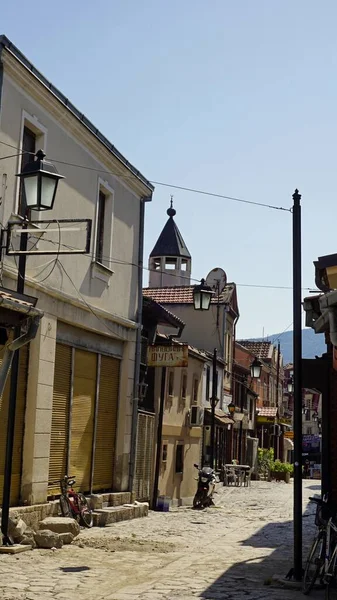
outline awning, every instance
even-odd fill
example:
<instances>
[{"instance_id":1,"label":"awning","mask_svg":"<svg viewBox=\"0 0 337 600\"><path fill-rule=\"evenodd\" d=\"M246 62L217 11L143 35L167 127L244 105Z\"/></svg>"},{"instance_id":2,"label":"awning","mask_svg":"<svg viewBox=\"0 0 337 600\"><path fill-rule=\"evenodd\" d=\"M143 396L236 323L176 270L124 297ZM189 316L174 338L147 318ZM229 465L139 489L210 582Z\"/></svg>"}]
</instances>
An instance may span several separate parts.
<instances>
[{"instance_id":1,"label":"awning","mask_svg":"<svg viewBox=\"0 0 337 600\"><path fill-rule=\"evenodd\" d=\"M290 450L290 451L294 449L294 444L292 440L288 438L285 437L283 438L284 442L284 447L286 450Z\"/></svg>"},{"instance_id":2,"label":"awning","mask_svg":"<svg viewBox=\"0 0 337 600\"><path fill-rule=\"evenodd\" d=\"M216 408L215 411L215 417L218 422L224 425L233 425L234 423L233 419L232 419L225 414L221 409ZM207 414L211 415L211 409L209 408L204 409L206 410Z\"/></svg>"}]
</instances>

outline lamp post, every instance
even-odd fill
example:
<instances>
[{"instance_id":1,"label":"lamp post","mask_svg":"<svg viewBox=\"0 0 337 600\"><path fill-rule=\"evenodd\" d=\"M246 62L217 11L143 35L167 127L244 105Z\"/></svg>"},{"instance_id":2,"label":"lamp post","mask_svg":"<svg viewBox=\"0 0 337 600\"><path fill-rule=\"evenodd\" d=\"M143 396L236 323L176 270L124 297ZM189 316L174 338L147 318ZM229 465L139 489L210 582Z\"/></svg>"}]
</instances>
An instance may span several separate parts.
<instances>
[{"instance_id":1,"label":"lamp post","mask_svg":"<svg viewBox=\"0 0 337 600\"><path fill-rule=\"evenodd\" d=\"M251 376L254 379L259 379L261 375L262 368L262 364L260 360L259 360L256 356L250 366Z\"/></svg>"},{"instance_id":2,"label":"lamp post","mask_svg":"<svg viewBox=\"0 0 337 600\"><path fill-rule=\"evenodd\" d=\"M211 409L211 451L210 455L211 467L214 468L215 444L215 407L218 402L217 393L217 349L215 348L213 353L212 372L212 395L210 399ZM193 297L194 309L202 311L209 310L212 297L214 293L210 286L206 285L204 279L201 279L201 284L194 286L193 293Z\"/></svg>"},{"instance_id":3,"label":"lamp post","mask_svg":"<svg viewBox=\"0 0 337 600\"><path fill-rule=\"evenodd\" d=\"M251 364L250 366L251 378L254 379L260 379L262 370L262 362L256 357L254 357L254 359ZM263 450L263 443L264 439L263 430L263 426L262 424L261 433L261 446Z\"/></svg>"},{"instance_id":4,"label":"lamp post","mask_svg":"<svg viewBox=\"0 0 337 600\"><path fill-rule=\"evenodd\" d=\"M52 209L55 198L59 180L63 178L52 164L44 161L45 153L40 149L36 154L36 160L30 161L17 176L22 180L22 215L25 219L23 230L27 227L28 222L27 218L30 210L43 211ZM14 436L19 367L19 350L14 353L11 371L7 428L6 449L4 471L3 496L1 522L1 529L3 536L3 546L9 546L14 545L8 534L8 529L11 482ZM25 275L26 269L27 233L22 232L20 242L20 251L18 268L17 291L20 295L24 293ZM14 339L20 337L21 329L18 325L14 331Z\"/></svg>"},{"instance_id":5,"label":"lamp post","mask_svg":"<svg viewBox=\"0 0 337 600\"><path fill-rule=\"evenodd\" d=\"M214 294L210 286L206 285L204 279L201 279L200 285L195 285L193 291L193 295L194 309L203 311L204 310L209 310L212 297Z\"/></svg>"},{"instance_id":6,"label":"lamp post","mask_svg":"<svg viewBox=\"0 0 337 600\"><path fill-rule=\"evenodd\" d=\"M296 188L293 197L293 206L292 210L293 220L293 328L293 359L294 375L293 382L294 388L293 392L294 404L293 416L294 424L294 494L293 511L294 533L294 559L293 568L291 573L298 582L302 579L302 311L301 268L301 206L300 204L301 196Z\"/></svg>"},{"instance_id":7,"label":"lamp post","mask_svg":"<svg viewBox=\"0 0 337 600\"><path fill-rule=\"evenodd\" d=\"M288 382L287 386L287 390L289 394L293 394L293 379L292 376Z\"/></svg>"},{"instance_id":8,"label":"lamp post","mask_svg":"<svg viewBox=\"0 0 337 600\"><path fill-rule=\"evenodd\" d=\"M210 399L211 409L211 452L210 456L211 468L214 469L215 449L215 409L217 404L219 400L217 396L217 349L215 348L213 353L212 376L212 395Z\"/></svg>"}]
</instances>

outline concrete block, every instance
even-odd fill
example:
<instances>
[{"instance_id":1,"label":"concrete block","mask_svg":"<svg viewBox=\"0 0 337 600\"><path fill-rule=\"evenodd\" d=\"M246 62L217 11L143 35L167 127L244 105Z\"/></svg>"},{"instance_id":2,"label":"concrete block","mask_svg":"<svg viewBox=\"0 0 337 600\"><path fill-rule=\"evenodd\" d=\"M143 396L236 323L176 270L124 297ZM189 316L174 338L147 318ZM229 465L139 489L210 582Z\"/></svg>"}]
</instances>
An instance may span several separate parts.
<instances>
[{"instance_id":1,"label":"concrete block","mask_svg":"<svg viewBox=\"0 0 337 600\"><path fill-rule=\"evenodd\" d=\"M32 550L32 547L28 545L24 545L16 544L17 545L9 546L0 546L0 553L7 554L5 553L11 554L15 554L23 552L30 550Z\"/></svg>"},{"instance_id":2,"label":"concrete block","mask_svg":"<svg viewBox=\"0 0 337 600\"><path fill-rule=\"evenodd\" d=\"M130 492L120 492L116 493L111 493L109 498L109 502L110 506L121 506L125 504L131 503L131 496Z\"/></svg>"},{"instance_id":3,"label":"concrete block","mask_svg":"<svg viewBox=\"0 0 337 600\"><path fill-rule=\"evenodd\" d=\"M49 530L41 530L34 534L34 538L36 543L38 547L51 549L52 548L61 548L63 544L62 540L58 533L53 532Z\"/></svg>"},{"instance_id":4,"label":"concrete block","mask_svg":"<svg viewBox=\"0 0 337 600\"><path fill-rule=\"evenodd\" d=\"M103 508L103 496L99 494L92 494L90 497L90 505L92 510L95 511L96 509L100 509Z\"/></svg>"},{"instance_id":5,"label":"concrete block","mask_svg":"<svg viewBox=\"0 0 337 600\"><path fill-rule=\"evenodd\" d=\"M60 538L62 539L63 545L71 544L74 539L74 535L71 533L69 532L59 533Z\"/></svg>"},{"instance_id":6,"label":"concrete block","mask_svg":"<svg viewBox=\"0 0 337 600\"><path fill-rule=\"evenodd\" d=\"M63 517L47 517L39 523L39 530L49 530L58 534L65 533L71 533L75 538L80 532L80 527L78 523L75 519L71 518Z\"/></svg>"}]
</instances>

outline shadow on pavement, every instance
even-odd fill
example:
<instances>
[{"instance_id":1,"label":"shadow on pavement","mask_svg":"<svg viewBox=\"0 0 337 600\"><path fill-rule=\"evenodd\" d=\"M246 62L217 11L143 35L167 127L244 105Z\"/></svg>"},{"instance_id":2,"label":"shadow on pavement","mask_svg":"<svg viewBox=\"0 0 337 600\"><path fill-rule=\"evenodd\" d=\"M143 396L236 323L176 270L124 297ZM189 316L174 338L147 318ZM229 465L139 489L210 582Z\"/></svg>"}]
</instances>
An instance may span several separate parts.
<instances>
[{"instance_id":1,"label":"shadow on pavement","mask_svg":"<svg viewBox=\"0 0 337 600\"><path fill-rule=\"evenodd\" d=\"M214 598L220 598L222 592L224 599L232 591L236 593L242 592L243 597L249 597L255 591L260 590L260 595L264 590L266 595L257 597L275 598L274 594L282 594L276 597L293 598L295 591L283 590L276 590L270 586L271 578L275 575L282 577L286 577L293 565L293 521L284 522L268 522L252 535L241 542L242 554L242 560L231 566L200 595L204 599L214 600ZM306 557L314 535L315 529L314 521L315 507L310 502L303 516L303 564L305 564ZM226 562L230 563L230 548L228 557L221 556L225 567ZM296 596L300 599L301 595L296 591Z\"/></svg>"}]
</instances>

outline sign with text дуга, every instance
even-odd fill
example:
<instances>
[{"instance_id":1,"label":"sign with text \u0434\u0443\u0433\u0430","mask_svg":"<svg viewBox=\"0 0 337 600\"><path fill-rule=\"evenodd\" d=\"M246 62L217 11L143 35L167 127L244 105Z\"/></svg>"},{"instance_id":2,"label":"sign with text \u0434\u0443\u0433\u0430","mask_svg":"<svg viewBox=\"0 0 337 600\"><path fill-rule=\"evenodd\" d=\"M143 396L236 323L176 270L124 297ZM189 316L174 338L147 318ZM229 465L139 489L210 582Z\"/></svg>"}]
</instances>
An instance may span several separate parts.
<instances>
[{"instance_id":1,"label":"sign with text \u0434\u0443\u0433\u0430","mask_svg":"<svg viewBox=\"0 0 337 600\"><path fill-rule=\"evenodd\" d=\"M148 367L188 367L188 345L154 345L148 347Z\"/></svg>"}]
</instances>

